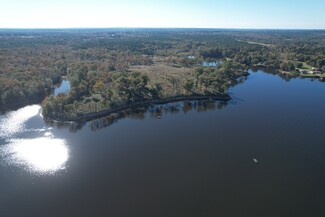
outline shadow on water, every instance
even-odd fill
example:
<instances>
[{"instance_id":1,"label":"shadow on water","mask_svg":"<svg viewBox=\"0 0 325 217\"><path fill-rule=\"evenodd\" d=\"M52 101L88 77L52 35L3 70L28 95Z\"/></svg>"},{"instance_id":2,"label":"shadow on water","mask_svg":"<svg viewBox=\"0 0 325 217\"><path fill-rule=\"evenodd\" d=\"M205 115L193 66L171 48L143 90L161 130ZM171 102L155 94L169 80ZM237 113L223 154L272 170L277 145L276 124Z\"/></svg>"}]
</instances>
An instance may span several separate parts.
<instances>
[{"instance_id":1,"label":"shadow on water","mask_svg":"<svg viewBox=\"0 0 325 217\"><path fill-rule=\"evenodd\" d=\"M229 101L207 100L196 100L194 101L186 101L170 103L158 105L153 105L144 107L132 108L127 109L117 113L113 113L107 116L90 121L86 122L56 122L48 121L44 120L47 126L58 128L69 128L69 132L76 132L80 130L85 126L89 126L92 131L96 131L100 129L108 127L120 120L127 118L135 120L145 120L147 112L150 118L154 118L161 119L164 115L171 114L177 114L181 112L185 114L191 111L201 112L205 112L211 110L220 110L224 108L228 105Z\"/></svg>"},{"instance_id":2,"label":"shadow on water","mask_svg":"<svg viewBox=\"0 0 325 217\"><path fill-rule=\"evenodd\" d=\"M244 100L238 98L234 98L230 101L206 100L188 100L180 102L176 102L158 105L154 105L143 107L134 108L130 108L120 112L111 114L105 117L100 118L87 122L73 122L69 123L59 122L54 123L52 122L47 122L47 125L53 126L59 128L69 128L70 132L76 132L82 129L84 126L89 125L90 129L94 131L110 126L115 123L119 120L127 118L139 120L144 120L147 112L150 113L150 118L156 118L160 119L164 114L176 114L182 112L185 114L192 110L199 112L204 112L210 110L222 109L226 107L228 103L235 104ZM248 79L248 72L247 75L239 77L238 79L229 84L231 88L237 85L242 84Z\"/></svg>"},{"instance_id":3,"label":"shadow on water","mask_svg":"<svg viewBox=\"0 0 325 217\"><path fill-rule=\"evenodd\" d=\"M274 69L260 66L258 67L251 67L251 71L254 72L254 73L260 71L261 69L264 73L274 75L279 77L283 80L287 82L290 82L292 78L293 79L297 78L306 79L310 80L311 82L317 80L322 81L320 82L325 82L325 78L323 77L319 78L315 77L302 77L298 75L300 74L296 74L280 73Z\"/></svg>"},{"instance_id":4,"label":"shadow on water","mask_svg":"<svg viewBox=\"0 0 325 217\"><path fill-rule=\"evenodd\" d=\"M112 114L108 116L94 120L89 122L89 126L92 131L96 131L110 126L120 120L126 118L138 120L145 120L146 114L148 113L150 118L154 118L161 119L164 115L171 114L177 114L181 112L185 114L193 110L199 112L205 112L211 110L222 109L226 107L228 103L227 101L202 100L201 100L197 101L188 101L171 103L159 105L155 105L133 109L128 109L121 112ZM86 123L75 123L70 126L70 131L75 132L81 129Z\"/></svg>"}]
</instances>

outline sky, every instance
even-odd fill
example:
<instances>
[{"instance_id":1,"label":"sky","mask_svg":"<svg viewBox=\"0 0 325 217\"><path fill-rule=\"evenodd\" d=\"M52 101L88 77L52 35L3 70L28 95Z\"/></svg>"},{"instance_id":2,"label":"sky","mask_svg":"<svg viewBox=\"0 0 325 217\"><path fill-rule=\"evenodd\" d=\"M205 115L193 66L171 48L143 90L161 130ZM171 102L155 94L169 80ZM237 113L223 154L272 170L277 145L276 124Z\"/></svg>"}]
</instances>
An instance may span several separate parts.
<instances>
[{"instance_id":1,"label":"sky","mask_svg":"<svg viewBox=\"0 0 325 217\"><path fill-rule=\"evenodd\" d=\"M130 0L0 0L0 28L108 28L112 27L177 28L232 28L265 29L325 29L325 0L215 0L140 0L142 1Z\"/></svg>"}]
</instances>

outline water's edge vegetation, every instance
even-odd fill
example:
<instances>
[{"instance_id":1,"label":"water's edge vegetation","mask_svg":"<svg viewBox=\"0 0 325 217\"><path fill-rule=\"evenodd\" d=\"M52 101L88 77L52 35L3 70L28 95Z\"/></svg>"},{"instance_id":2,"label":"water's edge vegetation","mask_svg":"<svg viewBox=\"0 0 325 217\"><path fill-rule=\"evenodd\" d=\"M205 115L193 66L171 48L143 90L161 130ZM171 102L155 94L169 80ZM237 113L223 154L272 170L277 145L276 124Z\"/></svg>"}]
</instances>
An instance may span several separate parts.
<instances>
[{"instance_id":1,"label":"water's edge vegetation","mask_svg":"<svg viewBox=\"0 0 325 217\"><path fill-rule=\"evenodd\" d=\"M46 30L30 31L24 30L13 32L7 31L0 32L0 62L2 67L0 71L0 110L16 108L25 105L42 101L43 114L46 119L63 121L89 119L123 109L140 105L160 103L189 99L212 98L223 100L229 98L227 91L230 87L239 83L247 77L249 68L256 67L270 68L286 79L299 76L304 77L324 79L325 59L324 41L319 31L236 31L216 30L212 31L186 30L173 31L163 30L150 31L146 30L129 31L93 30L77 32L71 31L46 32ZM52 95L54 86L61 82L64 77L70 81L71 87L69 93L64 94Z\"/></svg>"},{"instance_id":2,"label":"water's edge vegetation","mask_svg":"<svg viewBox=\"0 0 325 217\"><path fill-rule=\"evenodd\" d=\"M64 121L74 121L86 119L87 120L117 111L123 110L128 108L151 104L160 104L170 102L194 99L211 99L229 100L230 98L226 92L229 87L243 81L248 74L245 70L237 70L244 67L237 65L233 65L227 64L227 70L220 68L202 68L196 69L192 75L187 75L184 83L183 77L177 78L172 77L172 85L165 85L167 79L159 83L152 82L155 78L150 78L142 73L137 72L123 73L116 73L113 75L109 75L105 78L101 78L101 88L100 92L93 89L98 87L96 84L87 88L87 94L80 95L76 83L72 82L72 87L69 94L61 94L47 98L43 102L43 116L49 119ZM98 82L88 78L88 82ZM95 94L88 94L92 92Z\"/></svg>"},{"instance_id":3,"label":"water's edge vegetation","mask_svg":"<svg viewBox=\"0 0 325 217\"><path fill-rule=\"evenodd\" d=\"M214 94L212 95L204 95L200 96L196 95L188 96L177 96L169 98L161 99L147 100L142 102L138 102L121 106L114 108L103 110L97 112L87 113L80 113L74 116L70 116L68 115L54 118L56 119L49 118L48 116L44 116L47 121L70 122L84 122L103 117L108 116L112 114L121 112L125 110L132 109L137 109L137 108L150 106L170 103L177 102L186 101L201 100L205 100L216 101L214 100L223 101L227 101L231 99L231 97L227 94Z\"/></svg>"}]
</instances>

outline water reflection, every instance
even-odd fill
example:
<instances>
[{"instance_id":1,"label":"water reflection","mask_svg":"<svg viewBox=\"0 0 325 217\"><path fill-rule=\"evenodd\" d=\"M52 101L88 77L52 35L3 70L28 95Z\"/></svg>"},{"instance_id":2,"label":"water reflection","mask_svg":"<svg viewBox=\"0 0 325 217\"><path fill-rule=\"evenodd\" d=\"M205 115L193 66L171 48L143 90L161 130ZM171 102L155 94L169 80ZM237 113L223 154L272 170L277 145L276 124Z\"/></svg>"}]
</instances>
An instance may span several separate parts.
<instances>
[{"instance_id":1,"label":"water reflection","mask_svg":"<svg viewBox=\"0 0 325 217\"><path fill-rule=\"evenodd\" d=\"M90 129L94 131L107 127L115 123L119 120L126 118L128 118L140 120L144 120L146 116L145 114L148 112L151 118L155 118L162 119L163 115L170 114L176 114L182 111L185 114L192 110L199 112L205 112L210 110L221 109L225 108L229 102L225 101L201 100L195 101L187 101L170 103L159 105L152 105L152 106L133 109L128 109L124 111L117 113L112 114L108 116L90 121L89 124ZM75 132L81 129L85 124L83 123L75 123L70 126L70 131Z\"/></svg>"},{"instance_id":2,"label":"water reflection","mask_svg":"<svg viewBox=\"0 0 325 217\"><path fill-rule=\"evenodd\" d=\"M55 173L59 170L65 169L65 164L69 157L69 150L66 144L65 140L48 137L39 137L41 138L27 139L12 139L8 144L0 148L1 153L1 157L5 160L6 164L12 166L19 166L32 173L49 174Z\"/></svg>"},{"instance_id":3,"label":"water reflection","mask_svg":"<svg viewBox=\"0 0 325 217\"><path fill-rule=\"evenodd\" d=\"M30 105L32 106L27 106L16 111L14 111L10 112L3 116L0 116L0 137L4 137L9 138L15 134L21 132L25 130L25 123L30 119L35 116L39 114L41 107L38 105Z\"/></svg>"},{"instance_id":4,"label":"water reflection","mask_svg":"<svg viewBox=\"0 0 325 217\"><path fill-rule=\"evenodd\" d=\"M280 73L271 68L269 68L260 66L258 67L251 67L251 71L253 72L257 72L261 70L263 70L263 72L267 74L271 74L279 77L283 80L287 82L288 82L292 79L300 76L284 73Z\"/></svg>"},{"instance_id":5,"label":"water reflection","mask_svg":"<svg viewBox=\"0 0 325 217\"><path fill-rule=\"evenodd\" d=\"M16 111L10 112L4 115L0 116L0 140L2 140L0 147L0 163L3 165L22 168L29 172L39 174L52 174L60 170L64 169L69 156L69 149L64 139L56 138L51 131L54 129L50 127L45 127L41 122L41 127L31 127L28 121L36 121L40 116L40 111L41 107L38 105L34 105L30 106L27 106Z\"/></svg>"}]
</instances>

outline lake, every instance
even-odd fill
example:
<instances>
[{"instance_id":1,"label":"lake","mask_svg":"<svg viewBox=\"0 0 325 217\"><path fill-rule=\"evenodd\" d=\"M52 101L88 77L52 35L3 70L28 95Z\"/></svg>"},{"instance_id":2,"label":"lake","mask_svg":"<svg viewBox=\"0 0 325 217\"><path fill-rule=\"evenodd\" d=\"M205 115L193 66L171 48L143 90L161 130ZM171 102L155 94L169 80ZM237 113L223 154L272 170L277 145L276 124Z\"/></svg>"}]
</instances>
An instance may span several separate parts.
<instances>
[{"instance_id":1,"label":"lake","mask_svg":"<svg viewBox=\"0 0 325 217\"><path fill-rule=\"evenodd\" d=\"M15 216L118 216L162 216L260 216L325 216L325 84L316 80L295 78L289 81L268 73L251 71L249 78L243 83L230 89L232 100L227 103L183 102L152 107L147 110L132 113L116 121L112 121L105 118L89 122L81 126L61 126L45 123L40 114L40 107L36 104L0 116L0 204L1 216L8 217Z\"/></svg>"}]
</instances>

